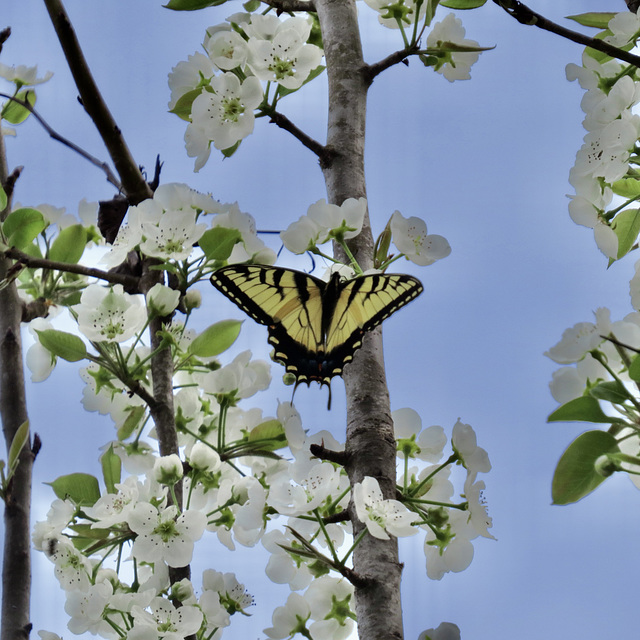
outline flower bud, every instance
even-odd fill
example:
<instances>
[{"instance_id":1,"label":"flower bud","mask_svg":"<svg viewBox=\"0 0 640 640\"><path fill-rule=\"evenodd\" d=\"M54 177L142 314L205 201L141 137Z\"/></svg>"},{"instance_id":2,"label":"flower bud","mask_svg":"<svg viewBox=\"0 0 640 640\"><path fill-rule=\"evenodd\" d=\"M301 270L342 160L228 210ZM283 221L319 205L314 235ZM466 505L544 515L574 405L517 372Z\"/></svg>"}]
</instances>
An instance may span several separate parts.
<instances>
[{"instance_id":1,"label":"flower bud","mask_svg":"<svg viewBox=\"0 0 640 640\"><path fill-rule=\"evenodd\" d=\"M170 455L157 458L154 464L153 472L155 480L161 484L171 486L175 485L183 476L183 469L182 462L177 454L170 454Z\"/></svg>"}]
</instances>

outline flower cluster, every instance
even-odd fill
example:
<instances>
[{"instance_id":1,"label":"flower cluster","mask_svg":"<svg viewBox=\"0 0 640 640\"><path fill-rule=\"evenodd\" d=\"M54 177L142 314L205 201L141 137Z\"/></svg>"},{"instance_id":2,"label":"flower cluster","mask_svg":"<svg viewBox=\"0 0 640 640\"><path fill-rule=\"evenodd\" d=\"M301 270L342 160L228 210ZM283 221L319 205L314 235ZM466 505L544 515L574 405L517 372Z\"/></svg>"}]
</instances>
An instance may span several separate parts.
<instances>
[{"instance_id":1,"label":"flower cluster","mask_svg":"<svg viewBox=\"0 0 640 640\"><path fill-rule=\"evenodd\" d=\"M297 90L320 65L323 53L319 47L310 43L312 24L308 18L290 17L282 20L274 15L233 14L226 23L208 28L203 46L207 55L198 52L174 67L169 75L169 86L171 90L170 110L189 121L185 135L186 148L189 156L196 158L195 170L202 168L208 159L211 145L229 155L243 139L253 132L256 110L264 103L262 83L274 83L276 87L291 91ZM278 96L277 92L271 108L275 107Z\"/></svg>"},{"instance_id":2,"label":"flower cluster","mask_svg":"<svg viewBox=\"0 0 640 640\"><path fill-rule=\"evenodd\" d=\"M367 210L367 199L362 197L346 199L340 206L329 204L323 199L310 206L307 214L291 224L280 236L285 247L293 253L300 254L308 251L322 256L332 262L336 262L333 258L321 252L318 246L332 240L341 244L346 252L350 255L345 241L360 234ZM426 224L422 219L415 217L405 218L399 211L395 211L388 223L384 233L376 243L375 269L384 270L391 262L403 256L414 263L423 266L429 265L440 259L447 257L451 251L450 245L444 237L437 235L428 235ZM399 256L386 255L390 238L400 252Z\"/></svg>"},{"instance_id":3,"label":"flower cluster","mask_svg":"<svg viewBox=\"0 0 640 640\"><path fill-rule=\"evenodd\" d=\"M640 195L640 183L637 178L637 142L640 137L640 116L634 113L634 108L640 101L640 78L637 74L637 68L620 62L591 49L585 49L581 66L569 63L566 73L569 80L577 80L585 91L581 104L585 117L583 123L587 133L570 174L570 182L575 190L568 207L573 222L593 229L597 246L611 260L619 259L632 248L638 233L637 227L631 223L637 212L637 208L630 208ZM635 43L637 15L626 11L611 19L602 35L607 42L622 47Z\"/></svg>"},{"instance_id":4,"label":"flower cluster","mask_svg":"<svg viewBox=\"0 0 640 640\"><path fill-rule=\"evenodd\" d=\"M463 570L474 556L470 540L478 536L489 537L491 522L480 494L485 484L476 480L477 474L491 469L486 452L478 446L472 428L459 422L453 427L451 455L440 464L424 464L441 461L447 439L441 426L423 428L417 412L404 408L392 414L397 431L398 463L406 470L393 499L385 498L374 478L366 477L351 490L344 468L311 456L311 443L336 450L343 448L327 431L311 435L303 431L297 410L289 403L280 404L276 418L263 418L258 411L229 407L222 418L227 399L218 396L217 410L195 397L179 397L181 390L175 400L185 466L177 455L162 457L149 453L152 463L110 486L105 476L106 492L99 494L95 478L64 476L51 483L58 496L45 519L34 526L33 543L54 564L54 573L66 595L69 629L75 633L88 632L106 638L174 638L201 632L218 635L231 624L231 616L255 604L235 575L205 570L199 588L187 579L171 585L168 571L191 563L195 544L206 532L215 533L222 544L232 550L237 543L251 548L260 541L271 554L265 572L273 582L289 585L292 592L285 605L274 610L272 627L264 630L269 639L287 638L299 633L314 639L349 637L354 627L353 588L345 568L353 547L365 534L384 539L414 535L424 530L428 576L439 580L445 572ZM136 455L112 442L104 455L103 468L113 468L115 460L126 461ZM466 470L462 502L454 503L450 469L458 464ZM345 512L351 498L363 528L354 541L351 521L335 516ZM184 508L177 509L173 485L184 481ZM265 457L265 452L288 446L288 456ZM138 569L132 575L128 569L127 555ZM287 522L284 529L277 526L281 517ZM135 581L125 579L126 574L137 576Z\"/></svg>"},{"instance_id":5,"label":"flower cluster","mask_svg":"<svg viewBox=\"0 0 640 640\"><path fill-rule=\"evenodd\" d=\"M562 504L578 501L616 471L627 472L634 484L640 488L640 414L638 394L640 379L640 362L637 358L640 336L640 261L630 284L631 303L635 311L619 321L611 321L609 309L597 309L594 322L580 322L565 331L560 341L544 354L562 366L553 373L550 389L554 399L561 404L549 417L549 421L576 421L609 424L608 431L592 430L579 435L561 457L555 472L552 490L553 501ZM575 190L569 205L570 215L576 223L593 229L597 246L611 261L622 258L636 246L638 234L638 208L633 206L640 196L640 181L637 170L640 116L633 112L640 101L640 77L635 66L627 65L592 49L586 49L580 66L573 64L567 65L567 79L578 81L585 92L581 104L585 117L583 123L587 133L570 174L570 181ZM599 36L609 43L627 50L634 46L640 33L637 14L625 12L613 16L604 13L590 25L606 28ZM583 16L573 16L580 22Z\"/></svg>"}]
</instances>

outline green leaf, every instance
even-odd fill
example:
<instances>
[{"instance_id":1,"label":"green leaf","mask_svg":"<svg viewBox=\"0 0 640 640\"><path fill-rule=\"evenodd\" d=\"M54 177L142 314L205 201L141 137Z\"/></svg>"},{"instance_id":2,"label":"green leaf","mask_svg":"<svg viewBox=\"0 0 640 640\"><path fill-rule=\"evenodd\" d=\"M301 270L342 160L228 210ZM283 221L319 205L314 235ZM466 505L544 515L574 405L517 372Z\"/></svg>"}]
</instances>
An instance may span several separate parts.
<instances>
[{"instance_id":1,"label":"green leaf","mask_svg":"<svg viewBox=\"0 0 640 640\"><path fill-rule=\"evenodd\" d=\"M581 421L597 423L604 423L625 422L622 418L607 416L602 410L597 399L592 396L582 396L568 402L561 406L549 415L547 419L548 422L564 422Z\"/></svg>"},{"instance_id":2,"label":"green leaf","mask_svg":"<svg viewBox=\"0 0 640 640\"><path fill-rule=\"evenodd\" d=\"M617 259L621 258L629 252L636 241L640 232L640 209L628 209L619 213L614 219L612 223L612 227L618 238L618 250Z\"/></svg>"},{"instance_id":3,"label":"green leaf","mask_svg":"<svg viewBox=\"0 0 640 640\"><path fill-rule=\"evenodd\" d=\"M236 340L240 332L242 321L229 319L215 323L206 329L189 344L188 352L194 356L206 358L216 356L228 349Z\"/></svg>"},{"instance_id":4,"label":"green leaf","mask_svg":"<svg viewBox=\"0 0 640 640\"><path fill-rule=\"evenodd\" d=\"M107 492L113 494L118 493L115 485L121 482L121 470L122 466L121 459L114 452L112 444L107 451L101 456L100 460L102 468L104 481Z\"/></svg>"},{"instance_id":5,"label":"green leaf","mask_svg":"<svg viewBox=\"0 0 640 640\"><path fill-rule=\"evenodd\" d=\"M176 102L175 107L169 111L186 121L190 123L191 115L192 105L196 98L204 91L200 87L189 91L182 95Z\"/></svg>"},{"instance_id":6,"label":"green leaf","mask_svg":"<svg viewBox=\"0 0 640 640\"><path fill-rule=\"evenodd\" d=\"M50 329L50 330L37 331L39 340L43 347L55 355L69 362L76 362L85 358L87 354L85 344L78 336L62 331Z\"/></svg>"},{"instance_id":7,"label":"green leaf","mask_svg":"<svg viewBox=\"0 0 640 640\"><path fill-rule=\"evenodd\" d=\"M250 442L257 441L261 441L261 448L270 451L285 447L287 443L284 429L280 421L276 419L272 419L264 422L258 425L251 430L248 438Z\"/></svg>"},{"instance_id":8,"label":"green leaf","mask_svg":"<svg viewBox=\"0 0 640 640\"><path fill-rule=\"evenodd\" d=\"M633 358L629 367L628 373L630 378L635 381L640 381L640 355L635 355Z\"/></svg>"},{"instance_id":9,"label":"green leaf","mask_svg":"<svg viewBox=\"0 0 640 640\"><path fill-rule=\"evenodd\" d=\"M613 380L615 381L608 381L597 384L595 387L591 388L589 392L591 396L597 399L619 404L621 404L633 397L631 395L621 382Z\"/></svg>"},{"instance_id":10,"label":"green leaf","mask_svg":"<svg viewBox=\"0 0 640 640\"><path fill-rule=\"evenodd\" d=\"M170 0L168 4L164 5L164 7L177 11L192 11L214 6L219 6L225 3L227 0Z\"/></svg>"},{"instance_id":11,"label":"green leaf","mask_svg":"<svg viewBox=\"0 0 640 640\"><path fill-rule=\"evenodd\" d=\"M581 435L571 443L560 459L555 471L552 484L552 494L553 504L562 505L576 502L591 492L604 481L605 477L597 473L595 467L596 460L601 456L608 453L619 452L617 442L614 436L604 431L589 431Z\"/></svg>"},{"instance_id":12,"label":"green leaf","mask_svg":"<svg viewBox=\"0 0 640 640\"><path fill-rule=\"evenodd\" d=\"M109 529L98 528L94 528L89 524L82 523L69 525L69 528L74 531L77 535L73 537L73 543L76 548L80 550L86 549L89 545L93 545L98 541L107 540L111 532Z\"/></svg>"},{"instance_id":13,"label":"green leaf","mask_svg":"<svg viewBox=\"0 0 640 640\"><path fill-rule=\"evenodd\" d=\"M217 226L206 231L201 237L198 243L208 260L217 260L222 261L227 259L230 255L236 243L241 242L242 237L238 229L233 229Z\"/></svg>"},{"instance_id":14,"label":"green leaf","mask_svg":"<svg viewBox=\"0 0 640 640\"><path fill-rule=\"evenodd\" d=\"M247 0L242 6L247 13L252 13L256 11L261 5L261 4L260 0Z\"/></svg>"},{"instance_id":15,"label":"green leaf","mask_svg":"<svg viewBox=\"0 0 640 640\"><path fill-rule=\"evenodd\" d=\"M447 8L453 9L464 10L468 10L477 8L483 6L488 0L441 0L440 5Z\"/></svg>"},{"instance_id":16,"label":"green leaf","mask_svg":"<svg viewBox=\"0 0 640 640\"><path fill-rule=\"evenodd\" d=\"M602 29L606 29L610 20L617 14L614 12L590 12L586 13L580 14L565 17L572 20L583 26Z\"/></svg>"},{"instance_id":17,"label":"green leaf","mask_svg":"<svg viewBox=\"0 0 640 640\"><path fill-rule=\"evenodd\" d=\"M99 484L97 478L89 474L81 473L75 473L61 476L51 483L45 483L52 487L57 497L63 500L69 497L76 505L85 506L92 506L100 497Z\"/></svg>"},{"instance_id":18,"label":"green leaf","mask_svg":"<svg viewBox=\"0 0 640 640\"><path fill-rule=\"evenodd\" d=\"M29 433L29 421L27 420L20 425L15 434L10 447L8 457L8 465L9 473L11 473L17 465L19 456L23 448L28 441Z\"/></svg>"},{"instance_id":19,"label":"green leaf","mask_svg":"<svg viewBox=\"0 0 640 640\"><path fill-rule=\"evenodd\" d=\"M12 100L8 100L3 107L0 117L4 119L11 124L17 125L26 120L31 113L28 109ZM15 97L29 104L33 107L36 102L36 95L33 89L27 89L19 92Z\"/></svg>"},{"instance_id":20,"label":"green leaf","mask_svg":"<svg viewBox=\"0 0 640 640\"><path fill-rule=\"evenodd\" d=\"M0 185L0 211L4 210L7 206L8 202L7 196L5 190Z\"/></svg>"},{"instance_id":21,"label":"green leaf","mask_svg":"<svg viewBox=\"0 0 640 640\"><path fill-rule=\"evenodd\" d=\"M615 182L611 185L612 191L617 195L619 195L625 198L635 198L640 196L640 180L632 177L626 177L628 178L623 178Z\"/></svg>"},{"instance_id":22,"label":"green leaf","mask_svg":"<svg viewBox=\"0 0 640 640\"><path fill-rule=\"evenodd\" d=\"M87 242L87 234L85 228L80 224L76 224L65 228L60 231L49 252L48 256L49 260L73 264L77 264L84 252Z\"/></svg>"},{"instance_id":23,"label":"green leaf","mask_svg":"<svg viewBox=\"0 0 640 640\"><path fill-rule=\"evenodd\" d=\"M233 156L239 147L242 141L243 140L238 140L234 145L225 149L221 150L221 152L225 158L227 158Z\"/></svg>"},{"instance_id":24,"label":"green leaf","mask_svg":"<svg viewBox=\"0 0 640 640\"><path fill-rule=\"evenodd\" d=\"M138 425L145 414L145 406L139 405L132 408L124 422L119 428L117 432L118 441L123 441L130 437Z\"/></svg>"},{"instance_id":25,"label":"green leaf","mask_svg":"<svg viewBox=\"0 0 640 640\"><path fill-rule=\"evenodd\" d=\"M438 5L441 0L427 0L425 15L425 25L429 26L435 14Z\"/></svg>"},{"instance_id":26,"label":"green leaf","mask_svg":"<svg viewBox=\"0 0 640 640\"><path fill-rule=\"evenodd\" d=\"M22 249L31 244L34 239L48 226L48 223L40 212L32 208L20 208L10 213L3 224L3 231L8 240L8 244L17 248Z\"/></svg>"}]
</instances>

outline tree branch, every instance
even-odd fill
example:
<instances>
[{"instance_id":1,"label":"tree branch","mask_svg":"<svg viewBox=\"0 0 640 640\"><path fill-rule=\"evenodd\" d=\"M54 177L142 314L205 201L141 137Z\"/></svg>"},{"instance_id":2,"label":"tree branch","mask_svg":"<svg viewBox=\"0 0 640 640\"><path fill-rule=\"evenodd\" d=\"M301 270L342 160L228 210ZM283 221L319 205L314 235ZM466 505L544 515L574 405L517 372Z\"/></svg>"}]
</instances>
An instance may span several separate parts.
<instances>
[{"instance_id":1,"label":"tree branch","mask_svg":"<svg viewBox=\"0 0 640 640\"><path fill-rule=\"evenodd\" d=\"M102 97L92 75L67 14L61 0L44 0L47 9L80 95L84 108L93 121L105 144L122 183L122 187L130 203L135 205L146 199L151 198L153 194L131 154L119 128Z\"/></svg>"},{"instance_id":2,"label":"tree branch","mask_svg":"<svg viewBox=\"0 0 640 640\"><path fill-rule=\"evenodd\" d=\"M414 44L414 45L395 52L374 64L369 65L363 70L366 79L369 85L372 83L376 76L392 66L399 63L404 62L407 58L420 52L418 43Z\"/></svg>"},{"instance_id":3,"label":"tree branch","mask_svg":"<svg viewBox=\"0 0 640 640\"><path fill-rule=\"evenodd\" d=\"M115 284L120 284L130 289L137 289L140 281L138 277L87 267L82 265L59 262L33 257L13 247L4 252L3 255L16 261L16 262L29 268L39 268L71 273L93 277Z\"/></svg>"},{"instance_id":4,"label":"tree branch","mask_svg":"<svg viewBox=\"0 0 640 640\"><path fill-rule=\"evenodd\" d=\"M270 117L270 121L290 133L318 157L322 166L326 163L331 161L331 153L326 147L309 136L296 126L288 117L281 113L274 110L270 110L265 113Z\"/></svg>"},{"instance_id":5,"label":"tree branch","mask_svg":"<svg viewBox=\"0 0 640 640\"><path fill-rule=\"evenodd\" d=\"M114 185L119 190L121 190L121 185L111 170L107 163L96 158L82 148L56 132L35 109L32 105L25 101L4 93L0 93L0 97L4 97L22 106L28 110L48 133L50 137L68 147L99 168L107 175L107 181Z\"/></svg>"},{"instance_id":6,"label":"tree branch","mask_svg":"<svg viewBox=\"0 0 640 640\"><path fill-rule=\"evenodd\" d=\"M595 49L615 58L640 68L640 57L632 54L600 40L566 28L553 22L532 10L517 0L492 0L522 24L531 25L554 33L579 44Z\"/></svg>"},{"instance_id":7,"label":"tree branch","mask_svg":"<svg viewBox=\"0 0 640 640\"><path fill-rule=\"evenodd\" d=\"M277 10L278 15L284 12L288 13L291 12L316 12L314 1L312 0L307 1L303 0L262 0L263 3Z\"/></svg>"}]
</instances>

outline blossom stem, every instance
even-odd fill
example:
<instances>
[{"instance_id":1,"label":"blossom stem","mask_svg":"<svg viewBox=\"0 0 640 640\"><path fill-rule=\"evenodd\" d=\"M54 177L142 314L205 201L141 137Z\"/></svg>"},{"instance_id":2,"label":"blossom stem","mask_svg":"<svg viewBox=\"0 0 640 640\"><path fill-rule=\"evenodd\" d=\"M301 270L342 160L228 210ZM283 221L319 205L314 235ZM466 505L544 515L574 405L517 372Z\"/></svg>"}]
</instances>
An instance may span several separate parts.
<instances>
[{"instance_id":1,"label":"blossom stem","mask_svg":"<svg viewBox=\"0 0 640 640\"><path fill-rule=\"evenodd\" d=\"M322 517L320 515L317 508L313 510L314 515L315 515L326 541L328 545L333 559L336 563L340 562L336 551L330 536L329 535Z\"/></svg>"},{"instance_id":2,"label":"blossom stem","mask_svg":"<svg viewBox=\"0 0 640 640\"><path fill-rule=\"evenodd\" d=\"M340 562L341 565L344 565L351 554L357 546L367 533L368 529L365 527L358 535L344 557Z\"/></svg>"},{"instance_id":3,"label":"blossom stem","mask_svg":"<svg viewBox=\"0 0 640 640\"><path fill-rule=\"evenodd\" d=\"M410 497L415 495L439 472L450 464L459 460L459 456L457 453L453 453L445 462L440 465L419 483L415 486L411 487L408 492Z\"/></svg>"}]
</instances>

